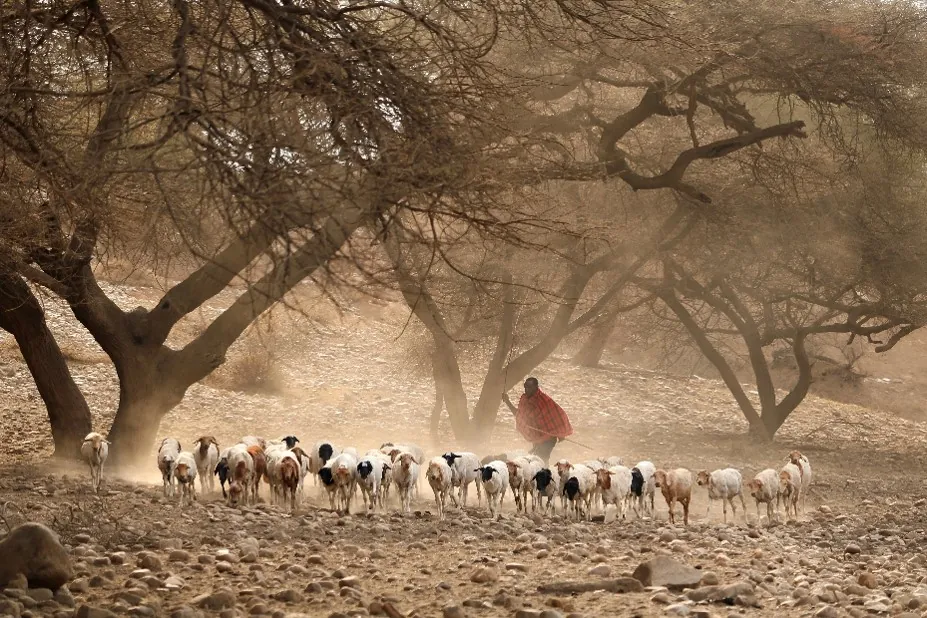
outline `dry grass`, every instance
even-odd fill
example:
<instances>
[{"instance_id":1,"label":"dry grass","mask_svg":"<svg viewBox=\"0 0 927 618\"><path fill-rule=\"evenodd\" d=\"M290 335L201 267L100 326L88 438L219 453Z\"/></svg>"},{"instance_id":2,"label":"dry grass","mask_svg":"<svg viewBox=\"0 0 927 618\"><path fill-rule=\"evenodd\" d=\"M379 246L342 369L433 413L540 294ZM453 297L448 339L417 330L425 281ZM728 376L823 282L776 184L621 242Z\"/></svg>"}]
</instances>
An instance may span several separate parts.
<instances>
[{"instance_id":1,"label":"dry grass","mask_svg":"<svg viewBox=\"0 0 927 618\"><path fill-rule=\"evenodd\" d=\"M233 347L225 363L204 380L204 383L215 388L253 394L277 395L282 393L286 387L284 374L281 369L281 363L275 351L276 337L271 330L264 327L259 323L244 334Z\"/></svg>"},{"instance_id":2,"label":"dry grass","mask_svg":"<svg viewBox=\"0 0 927 618\"><path fill-rule=\"evenodd\" d=\"M66 361L70 364L104 364L110 362L108 356L104 353L97 351L90 350L71 344L66 343L59 346L61 352Z\"/></svg>"}]
</instances>

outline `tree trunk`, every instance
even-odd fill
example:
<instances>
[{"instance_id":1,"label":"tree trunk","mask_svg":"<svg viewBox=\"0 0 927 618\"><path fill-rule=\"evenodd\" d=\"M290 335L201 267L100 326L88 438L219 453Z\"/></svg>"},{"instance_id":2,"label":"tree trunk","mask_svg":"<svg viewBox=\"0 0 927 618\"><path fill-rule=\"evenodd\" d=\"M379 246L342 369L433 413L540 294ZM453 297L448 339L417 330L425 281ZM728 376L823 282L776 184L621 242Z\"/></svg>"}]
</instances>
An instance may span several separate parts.
<instances>
[{"instance_id":1,"label":"tree trunk","mask_svg":"<svg viewBox=\"0 0 927 618\"><path fill-rule=\"evenodd\" d=\"M182 400L183 392L178 393L173 380L168 380L158 368L162 350L138 350L135 359L129 364L124 361L117 364L120 380L120 399L114 422L108 436L111 443L110 460L113 466L124 470L140 467L149 455L156 438L162 418Z\"/></svg>"},{"instance_id":2,"label":"tree trunk","mask_svg":"<svg viewBox=\"0 0 927 618\"><path fill-rule=\"evenodd\" d=\"M714 346L705 332L676 296L674 290L657 288L652 290L675 315L688 332L705 358L715 366L724 382L734 397L750 426L750 434L764 440L771 440L772 436L767 431L760 416L742 387L736 374L724 357Z\"/></svg>"},{"instance_id":3,"label":"tree trunk","mask_svg":"<svg viewBox=\"0 0 927 618\"><path fill-rule=\"evenodd\" d=\"M812 381L812 367L805 347L806 335L803 331L797 330L793 340L793 352L799 372L798 379L789 393L771 410L763 410L762 419L770 440L790 415L804 399L810 388Z\"/></svg>"},{"instance_id":4,"label":"tree trunk","mask_svg":"<svg viewBox=\"0 0 927 618\"><path fill-rule=\"evenodd\" d=\"M53 335L47 325L42 307L25 282L17 275L2 275L0 279L0 327L14 336L48 412L55 449L55 457L77 458L83 439L92 429L90 410L81 392L75 383L62 353Z\"/></svg>"},{"instance_id":5,"label":"tree trunk","mask_svg":"<svg viewBox=\"0 0 927 618\"><path fill-rule=\"evenodd\" d=\"M441 414L444 408L444 393L442 381L437 370L438 359L436 357L436 352L432 352L432 363L433 377L435 385L435 400L432 411L430 422L430 434L433 440L437 441L439 434L439 430Z\"/></svg>"},{"instance_id":6,"label":"tree trunk","mask_svg":"<svg viewBox=\"0 0 927 618\"><path fill-rule=\"evenodd\" d=\"M580 366L594 368L599 366L609 339L617 324L619 315L616 310L607 314L592 327L589 336L575 355L573 359L574 363Z\"/></svg>"}]
</instances>

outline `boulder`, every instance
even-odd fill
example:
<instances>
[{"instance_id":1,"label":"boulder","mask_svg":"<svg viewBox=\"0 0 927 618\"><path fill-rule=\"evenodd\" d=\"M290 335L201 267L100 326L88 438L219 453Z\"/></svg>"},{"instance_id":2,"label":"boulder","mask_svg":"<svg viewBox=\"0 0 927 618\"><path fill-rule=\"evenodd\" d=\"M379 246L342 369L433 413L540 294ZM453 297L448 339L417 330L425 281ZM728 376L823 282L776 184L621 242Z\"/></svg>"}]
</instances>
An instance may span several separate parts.
<instances>
[{"instance_id":1,"label":"boulder","mask_svg":"<svg viewBox=\"0 0 927 618\"><path fill-rule=\"evenodd\" d=\"M702 578L703 572L680 562L668 556L658 556L652 559L642 563L633 572L632 577L638 580L645 586L661 586L673 590L681 590L685 588L697 588Z\"/></svg>"},{"instance_id":2,"label":"boulder","mask_svg":"<svg viewBox=\"0 0 927 618\"><path fill-rule=\"evenodd\" d=\"M4 587L19 574L24 575L30 588L44 588L55 590L66 584L72 575L71 559L54 532L42 524L31 522L15 527L0 543L0 588Z\"/></svg>"}]
</instances>

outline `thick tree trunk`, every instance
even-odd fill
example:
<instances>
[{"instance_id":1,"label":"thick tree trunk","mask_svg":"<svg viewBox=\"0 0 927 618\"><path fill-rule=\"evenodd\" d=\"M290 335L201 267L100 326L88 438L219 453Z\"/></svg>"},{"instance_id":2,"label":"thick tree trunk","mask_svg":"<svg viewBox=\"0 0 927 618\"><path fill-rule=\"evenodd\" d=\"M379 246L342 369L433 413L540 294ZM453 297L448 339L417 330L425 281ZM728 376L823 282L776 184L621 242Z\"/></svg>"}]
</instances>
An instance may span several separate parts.
<instances>
[{"instance_id":1,"label":"thick tree trunk","mask_svg":"<svg viewBox=\"0 0 927 618\"><path fill-rule=\"evenodd\" d=\"M444 399L441 388L436 383L435 394L435 399L430 420L430 434L433 440L438 441L441 415L444 408Z\"/></svg>"},{"instance_id":2,"label":"thick tree trunk","mask_svg":"<svg viewBox=\"0 0 927 618\"><path fill-rule=\"evenodd\" d=\"M162 418L182 400L184 389L175 387L178 376L166 376L159 368L159 360L163 360L164 350L138 349L134 360L130 363L123 361L119 363L120 385L120 399L114 422L107 438L111 441L110 458L112 466L124 470L139 467L146 461L155 442Z\"/></svg>"},{"instance_id":3,"label":"thick tree trunk","mask_svg":"<svg viewBox=\"0 0 927 618\"><path fill-rule=\"evenodd\" d=\"M437 350L434 350L431 356L433 377L435 386L435 400L432 411L430 422L430 434L433 440L437 441L439 434L441 415L444 409L445 398L444 394L445 384L439 372L438 367L439 360L437 357Z\"/></svg>"},{"instance_id":4,"label":"thick tree trunk","mask_svg":"<svg viewBox=\"0 0 927 618\"><path fill-rule=\"evenodd\" d=\"M599 366L609 339L617 324L619 315L616 310L606 315L592 327L588 337L573 358L574 363L580 366L594 368Z\"/></svg>"},{"instance_id":5,"label":"thick tree trunk","mask_svg":"<svg viewBox=\"0 0 927 618\"><path fill-rule=\"evenodd\" d=\"M90 410L81 392L75 383L59 347L45 320L44 311L28 286L18 275L8 274L0 276L0 327L14 336L48 412L55 449L55 457L77 458L84 436L92 430Z\"/></svg>"}]
</instances>

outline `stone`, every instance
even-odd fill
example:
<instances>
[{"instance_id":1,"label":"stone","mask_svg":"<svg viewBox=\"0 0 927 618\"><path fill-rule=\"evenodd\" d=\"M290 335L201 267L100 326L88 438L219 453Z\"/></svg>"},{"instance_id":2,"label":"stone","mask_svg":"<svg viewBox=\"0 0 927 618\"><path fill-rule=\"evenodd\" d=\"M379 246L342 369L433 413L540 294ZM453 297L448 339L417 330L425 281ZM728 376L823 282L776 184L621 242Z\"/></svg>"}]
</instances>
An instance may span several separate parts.
<instances>
[{"instance_id":1,"label":"stone","mask_svg":"<svg viewBox=\"0 0 927 618\"><path fill-rule=\"evenodd\" d=\"M521 563L508 563L505 565L505 569L508 570L523 572L528 572L530 568L526 565Z\"/></svg>"},{"instance_id":2,"label":"stone","mask_svg":"<svg viewBox=\"0 0 927 618\"><path fill-rule=\"evenodd\" d=\"M170 615L170 618L200 618L203 613L189 606L182 606L173 610Z\"/></svg>"},{"instance_id":3,"label":"stone","mask_svg":"<svg viewBox=\"0 0 927 618\"><path fill-rule=\"evenodd\" d=\"M850 543L845 547L844 552L846 554L861 554L861 549L859 545L855 543Z\"/></svg>"},{"instance_id":4,"label":"stone","mask_svg":"<svg viewBox=\"0 0 927 618\"><path fill-rule=\"evenodd\" d=\"M162 563L159 557L152 553L148 552L142 552L137 559L137 566L143 569L147 569L151 571L160 571L163 567Z\"/></svg>"},{"instance_id":5,"label":"stone","mask_svg":"<svg viewBox=\"0 0 927 618\"><path fill-rule=\"evenodd\" d=\"M588 571L589 575L601 577L606 577L610 575L611 571L610 566L603 564L601 564L592 568Z\"/></svg>"},{"instance_id":6,"label":"stone","mask_svg":"<svg viewBox=\"0 0 927 618\"><path fill-rule=\"evenodd\" d=\"M0 542L0 588L4 587L18 574L24 575L30 587L56 590L67 583L72 576L71 560L67 552L60 542L57 535L49 528L39 523L29 522L16 527Z\"/></svg>"},{"instance_id":7,"label":"stone","mask_svg":"<svg viewBox=\"0 0 927 618\"><path fill-rule=\"evenodd\" d=\"M678 603L667 606L665 609L665 613L675 616L687 616L692 612L688 604L682 603Z\"/></svg>"},{"instance_id":8,"label":"stone","mask_svg":"<svg viewBox=\"0 0 927 618\"><path fill-rule=\"evenodd\" d=\"M41 603L53 599L54 594L49 588L31 588L26 590L26 594L30 597L37 603Z\"/></svg>"},{"instance_id":9,"label":"stone","mask_svg":"<svg viewBox=\"0 0 927 618\"><path fill-rule=\"evenodd\" d=\"M76 618L117 618L117 615L111 611L106 609L93 607L86 605L82 605L77 611Z\"/></svg>"},{"instance_id":10,"label":"stone","mask_svg":"<svg viewBox=\"0 0 927 618\"><path fill-rule=\"evenodd\" d=\"M186 584L184 579L176 575L172 575L167 578L164 582L165 587L170 590L178 590L184 588Z\"/></svg>"},{"instance_id":11,"label":"stone","mask_svg":"<svg viewBox=\"0 0 927 618\"><path fill-rule=\"evenodd\" d=\"M294 589L286 589L278 592L271 596L274 599L286 603L301 603L303 600L303 595Z\"/></svg>"},{"instance_id":12,"label":"stone","mask_svg":"<svg viewBox=\"0 0 927 618\"><path fill-rule=\"evenodd\" d=\"M55 602L66 607L75 607L76 603L75 600L70 591L67 587L61 587L55 592L54 597Z\"/></svg>"},{"instance_id":13,"label":"stone","mask_svg":"<svg viewBox=\"0 0 927 618\"><path fill-rule=\"evenodd\" d=\"M702 573L702 577L700 581L700 585L718 585L720 582L718 575L715 572L707 571Z\"/></svg>"},{"instance_id":14,"label":"stone","mask_svg":"<svg viewBox=\"0 0 927 618\"><path fill-rule=\"evenodd\" d=\"M685 588L693 588L698 586L703 575L702 571L684 564L668 556L658 556L640 564L633 573L632 577L638 580L645 586L662 586L672 590L681 590Z\"/></svg>"},{"instance_id":15,"label":"stone","mask_svg":"<svg viewBox=\"0 0 927 618\"><path fill-rule=\"evenodd\" d=\"M526 609L520 609L515 614L515 618L540 618L541 614L540 610Z\"/></svg>"},{"instance_id":16,"label":"stone","mask_svg":"<svg viewBox=\"0 0 927 618\"><path fill-rule=\"evenodd\" d=\"M748 582L739 582L725 586L707 586L688 591L685 595L688 599L697 603L704 602L716 602L735 603L739 597L745 597L754 593L754 588L752 584ZM742 602L737 604L746 604Z\"/></svg>"},{"instance_id":17,"label":"stone","mask_svg":"<svg viewBox=\"0 0 927 618\"><path fill-rule=\"evenodd\" d=\"M857 579L857 583L861 586L863 586L869 589L874 589L878 587L878 579L872 572L865 571L860 573Z\"/></svg>"},{"instance_id":18,"label":"stone","mask_svg":"<svg viewBox=\"0 0 927 618\"><path fill-rule=\"evenodd\" d=\"M841 615L840 611L836 608L832 606L825 606L820 609L814 613L814 618L839 618Z\"/></svg>"},{"instance_id":19,"label":"stone","mask_svg":"<svg viewBox=\"0 0 927 618\"><path fill-rule=\"evenodd\" d=\"M190 553L184 550L180 549L175 550L171 551L168 558L169 562L188 562L191 557Z\"/></svg>"},{"instance_id":20,"label":"stone","mask_svg":"<svg viewBox=\"0 0 927 618\"><path fill-rule=\"evenodd\" d=\"M462 608L458 605L447 605L442 610L442 614L443 618L465 618L465 614Z\"/></svg>"},{"instance_id":21,"label":"stone","mask_svg":"<svg viewBox=\"0 0 927 618\"><path fill-rule=\"evenodd\" d=\"M8 599L0 600L0 615L5 616L10 616L14 618L20 618L22 610L22 606L14 600Z\"/></svg>"},{"instance_id":22,"label":"stone","mask_svg":"<svg viewBox=\"0 0 927 618\"><path fill-rule=\"evenodd\" d=\"M488 583L497 581L499 578L499 574L496 569L489 567L479 567L474 570L470 577L470 581L477 583Z\"/></svg>"},{"instance_id":23,"label":"stone","mask_svg":"<svg viewBox=\"0 0 927 618\"><path fill-rule=\"evenodd\" d=\"M211 610L218 610L227 609L235 606L236 598L235 594L232 590L226 589L221 589L209 594L200 595L192 600L193 604L198 607Z\"/></svg>"},{"instance_id":24,"label":"stone","mask_svg":"<svg viewBox=\"0 0 927 618\"><path fill-rule=\"evenodd\" d=\"M849 584L844 589L844 593L850 596L865 596L869 594L870 590L864 586L857 584Z\"/></svg>"}]
</instances>

